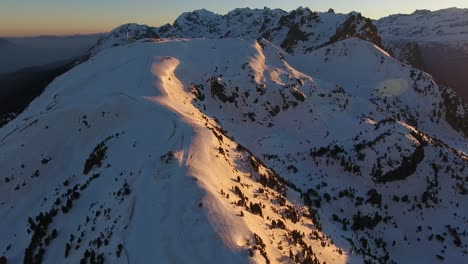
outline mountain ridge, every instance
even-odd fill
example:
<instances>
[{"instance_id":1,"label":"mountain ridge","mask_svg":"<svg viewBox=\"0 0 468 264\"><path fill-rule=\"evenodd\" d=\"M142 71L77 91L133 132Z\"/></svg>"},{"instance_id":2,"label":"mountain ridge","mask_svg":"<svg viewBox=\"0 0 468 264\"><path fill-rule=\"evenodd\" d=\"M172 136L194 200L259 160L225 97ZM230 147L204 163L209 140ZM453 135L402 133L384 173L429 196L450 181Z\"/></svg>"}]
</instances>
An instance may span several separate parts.
<instances>
[{"instance_id":1,"label":"mountain ridge","mask_svg":"<svg viewBox=\"0 0 468 264\"><path fill-rule=\"evenodd\" d=\"M426 263L464 261L468 250L466 197L468 188L465 173L468 162L468 108L452 90L436 83L430 75L394 58L382 48L368 20L357 15L316 14L305 8L276 16L265 30L270 36L242 37L235 34L225 37L228 27L218 28L210 26L220 18L204 11L186 14L177 27L152 28L133 24L123 25L99 41L87 60L55 79L24 112L0 129L0 171L4 176L0 185L0 205L0 216L5 224L0 227L0 252L8 262L80 262L89 263L149 261L191 263L221 262L236 263L399 263L417 260ZM317 35L326 31L317 44L301 38L282 46L291 31ZM265 21L268 11L265 16L232 13L231 21ZM176 37L185 30L192 32L191 37Z\"/></svg>"},{"instance_id":2,"label":"mountain ridge","mask_svg":"<svg viewBox=\"0 0 468 264\"><path fill-rule=\"evenodd\" d=\"M234 38L238 37L255 38L263 37L291 53L297 52L304 53L310 52L315 49L329 44L335 41L354 36L371 41L380 46L381 42L380 38L376 33L376 28L372 24L371 20L363 17L360 13L352 12L348 14L322 13L314 12L307 8L301 8L288 12L278 9L252 9L248 8L232 10L225 15L221 15L205 10L196 10L192 12L185 12L174 21L173 25L167 24L160 27L150 27L145 25L127 24L118 27L99 41L92 53L94 54L102 48L124 44L129 41L144 38L164 37L195 38Z\"/></svg>"}]
</instances>

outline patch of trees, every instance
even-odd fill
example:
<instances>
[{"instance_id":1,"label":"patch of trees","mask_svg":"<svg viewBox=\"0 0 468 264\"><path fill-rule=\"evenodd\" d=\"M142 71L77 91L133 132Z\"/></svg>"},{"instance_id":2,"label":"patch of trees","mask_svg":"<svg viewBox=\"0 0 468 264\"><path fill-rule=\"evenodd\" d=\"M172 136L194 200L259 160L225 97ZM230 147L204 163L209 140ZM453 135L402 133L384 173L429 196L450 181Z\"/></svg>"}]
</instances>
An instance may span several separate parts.
<instances>
[{"instance_id":1,"label":"patch of trees","mask_svg":"<svg viewBox=\"0 0 468 264\"><path fill-rule=\"evenodd\" d=\"M67 258L71 249L71 245L68 243L66 243L65 247L65 251L64 255L66 259Z\"/></svg>"},{"instance_id":2,"label":"patch of trees","mask_svg":"<svg viewBox=\"0 0 468 264\"><path fill-rule=\"evenodd\" d=\"M266 170L266 174L260 174L259 171L260 166L267 168L262 162L252 155L252 153L242 146L238 144L237 149L245 151L249 154L248 159L251 166L256 173L259 173L259 178L258 180L264 187L268 187L273 189L284 195L285 195L286 191L285 183L282 179L276 172L269 168Z\"/></svg>"},{"instance_id":3,"label":"patch of trees","mask_svg":"<svg viewBox=\"0 0 468 264\"><path fill-rule=\"evenodd\" d=\"M456 228L451 227L450 225L446 225L446 227L448 230L450 235L452 236L454 245L458 247L460 247L462 244L461 238Z\"/></svg>"},{"instance_id":4,"label":"patch of trees","mask_svg":"<svg viewBox=\"0 0 468 264\"><path fill-rule=\"evenodd\" d=\"M349 225L349 220L346 218L340 218L338 215L334 214L332 216L332 220L334 221L342 224L342 228L344 231L348 230L347 226Z\"/></svg>"},{"instance_id":5,"label":"patch of trees","mask_svg":"<svg viewBox=\"0 0 468 264\"><path fill-rule=\"evenodd\" d=\"M98 178L100 175L100 173L94 173L86 182L85 184L81 185L79 189L82 191L86 189L93 180Z\"/></svg>"},{"instance_id":6,"label":"patch of trees","mask_svg":"<svg viewBox=\"0 0 468 264\"><path fill-rule=\"evenodd\" d=\"M32 178L36 178L40 176L40 171L39 170L35 170L31 177Z\"/></svg>"},{"instance_id":7,"label":"patch of trees","mask_svg":"<svg viewBox=\"0 0 468 264\"><path fill-rule=\"evenodd\" d=\"M117 247L117 249L116 254L118 258L120 258L123 248L123 244L119 244Z\"/></svg>"},{"instance_id":8,"label":"patch of trees","mask_svg":"<svg viewBox=\"0 0 468 264\"><path fill-rule=\"evenodd\" d=\"M250 202L249 211L253 214L258 215L262 217L263 217L262 208L261 204L255 203Z\"/></svg>"},{"instance_id":9,"label":"patch of trees","mask_svg":"<svg viewBox=\"0 0 468 264\"><path fill-rule=\"evenodd\" d=\"M259 181L263 186L267 186L271 188L276 189L284 198L286 195L286 186L292 189L301 194L301 196L305 203L308 207L308 212L303 215L310 218L313 223L318 230L322 229L320 222L320 217L316 209L312 208L310 203L307 203L308 196L310 198L308 194L304 194L296 185L291 182L286 180L283 178L271 168L268 168L267 175L260 175ZM236 150L249 154L248 159L254 171L258 173L260 166L267 168L261 161L254 157L253 153L242 145L238 144ZM284 201L279 204L283 206L285 203L285 199L283 198Z\"/></svg>"},{"instance_id":10,"label":"patch of trees","mask_svg":"<svg viewBox=\"0 0 468 264\"><path fill-rule=\"evenodd\" d=\"M82 118L82 122L85 126L86 128L90 128L91 127L87 119L87 115L84 115Z\"/></svg>"},{"instance_id":11,"label":"patch of trees","mask_svg":"<svg viewBox=\"0 0 468 264\"><path fill-rule=\"evenodd\" d=\"M314 149L310 151L310 156L315 158L316 157L322 157L328 154L329 157L333 157L336 158L338 154L346 152L344 150L344 149L336 145L332 145L325 147L320 147L317 151L314 147Z\"/></svg>"},{"instance_id":12,"label":"patch of trees","mask_svg":"<svg viewBox=\"0 0 468 264\"><path fill-rule=\"evenodd\" d=\"M88 264L86 263L93 264L103 264L104 262L104 254L102 253L98 254L93 250L85 250L85 251L80 261L80 264Z\"/></svg>"},{"instance_id":13,"label":"patch of trees","mask_svg":"<svg viewBox=\"0 0 468 264\"><path fill-rule=\"evenodd\" d=\"M252 82L256 84L255 85L257 93L259 93L262 97L266 92L266 85L264 84L259 84L254 81L254 77L252 76L253 77ZM258 102L258 98L253 102L256 103Z\"/></svg>"},{"instance_id":14,"label":"patch of trees","mask_svg":"<svg viewBox=\"0 0 468 264\"><path fill-rule=\"evenodd\" d=\"M233 189L234 194L236 194L240 199L235 203L239 206L243 206L248 209L250 208L246 207L248 199L242 192L238 186L234 186Z\"/></svg>"},{"instance_id":15,"label":"patch of trees","mask_svg":"<svg viewBox=\"0 0 468 264\"><path fill-rule=\"evenodd\" d=\"M264 258L266 263L268 264L272 263L271 262L268 257L266 251L266 246L261 237L255 233L254 234L254 244L251 249L249 249L250 258L251 257L253 257L253 250L258 250L260 253Z\"/></svg>"},{"instance_id":16,"label":"patch of trees","mask_svg":"<svg viewBox=\"0 0 468 264\"><path fill-rule=\"evenodd\" d=\"M106 145L106 142L111 139L119 135L119 133L115 134L117 135L110 136L108 137L97 145L93 150L86 161L84 166L83 173L83 174L87 175L94 167L98 167L98 168L102 166L102 162L106 157L106 155L108 148Z\"/></svg>"},{"instance_id":17,"label":"patch of trees","mask_svg":"<svg viewBox=\"0 0 468 264\"><path fill-rule=\"evenodd\" d=\"M290 257L292 257L295 261L296 262L301 263L320 264L320 262L315 255L312 249L312 247L307 244L303 239L305 235L299 231L298 230L294 230L289 233L289 235L294 244L298 244L302 247L302 252L299 252L295 255L292 254L292 250L290 253Z\"/></svg>"},{"instance_id":18,"label":"patch of trees","mask_svg":"<svg viewBox=\"0 0 468 264\"><path fill-rule=\"evenodd\" d=\"M382 195L378 193L379 192L375 189L372 189L367 192L368 198L366 201L366 203L369 203L380 208L381 208L382 199Z\"/></svg>"},{"instance_id":19,"label":"patch of trees","mask_svg":"<svg viewBox=\"0 0 468 264\"><path fill-rule=\"evenodd\" d=\"M216 126L212 127L208 127L208 129L212 131L213 135L217 138L220 143L224 142L223 141L223 134L225 137L229 137L227 135L228 132L220 127ZM219 122L216 119L214 120L217 122Z\"/></svg>"},{"instance_id":20,"label":"patch of trees","mask_svg":"<svg viewBox=\"0 0 468 264\"><path fill-rule=\"evenodd\" d=\"M280 89L280 95L282 99L283 104L282 107L283 111L285 111L289 109L289 107L295 107L299 104L298 103L297 101L289 100L289 96L288 98Z\"/></svg>"},{"instance_id":21,"label":"patch of trees","mask_svg":"<svg viewBox=\"0 0 468 264\"><path fill-rule=\"evenodd\" d=\"M245 114L244 113L244 117L248 117L252 122L255 122L256 118L255 120L256 114L253 112L249 112Z\"/></svg>"},{"instance_id":22,"label":"patch of trees","mask_svg":"<svg viewBox=\"0 0 468 264\"><path fill-rule=\"evenodd\" d=\"M234 103L236 98L238 98L238 94L233 92L229 97L226 93L225 85L219 81L218 82L218 77L211 77L209 81L210 83L211 92L211 96L214 98L218 98L220 100L224 103L228 102L230 103Z\"/></svg>"},{"instance_id":23,"label":"patch of trees","mask_svg":"<svg viewBox=\"0 0 468 264\"><path fill-rule=\"evenodd\" d=\"M353 216L353 223L351 227L352 230L355 231L359 230L370 229L372 230L374 228L381 222L382 218L378 213L376 213L372 216L368 215L362 215L360 211L359 210L357 214Z\"/></svg>"},{"instance_id":24,"label":"patch of trees","mask_svg":"<svg viewBox=\"0 0 468 264\"><path fill-rule=\"evenodd\" d=\"M169 164L171 160L175 157L175 153L172 151L168 151L168 152L160 157L160 160L165 163L168 164Z\"/></svg>"},{"instance_id":25,"label":"patch of trees","mask_svg":"<svg viewBox=\"0 0 468 264\"><path fill-rule=\"evenodd\" d=\"M286 229L286 226L282 220L278 219L275 221L276 220L272 220L271 224L272 228L273 228L284 229L282 230Z\"/></svg>"},{"instance_id":26,"label":"patch of trees","mask_svg":"<svg viewBox=\"0 0 468 264\"><path fill-rule=\"evenodd\" d=\"M62 212L66 214L67 213L69 212L72 207L73 203L73 201L78 199L80 196L80 192L77 190L84 190L87 186L87 184L81 186L77 184L72 188L70 188L68 189L66 194L62 195L62 198L68 197L67 198L66 204L61 207ZM54 205L58 206L62 203L58 197ZM94 174L93 177L87 181L94 179Z\"/></svg>"},{"instance_id":27,"label":"patch of trees","mask_svg":"<svg viewBox=\"0 0 468 264\"><path fill-rule=\"evenodd\" d=\"M49 212L41 213L36 216L34 220L29 216L28 221L29 226L28 233L32 232L31 240L28 246L25 250L24 255L24 263L42 263L43 258L45 254L45 250L44 245L47 246L50 241L56 238L57 234L57 230L52 231L52 234L48 236L47 231L50 224L52 223L53 219L57 214L57 210L53 207ZM46 239L49 242L45 242Z\"/></svg>"},{"instance_id":28,"label":"patch of trees","mask_svg":"<svg viewBox=\"0 0 468 264\"><path fill-rule=\"evenodd\" d=\"M198 100L203 101L205 100L205 96L203 92L204 88L204 86L203 85L199 85L191 84L190 89L190 93L192 93Z\"/></svg>"},{"instance_id":29,"label":"patch of trees","mask_svg":"<svg viewBox=\"0 0 468 264\"><path fill-rule=\"evenodd\" d=\"M121 197L120 198L121 203L124 199L124 197L130 195L131 191L128 184L126 180L125 179L123 186L115 193L113 194L117 197Z\"/></svg>"},{"instance_id":30,"label":"patch of trees","mask_svg":"<svg viewBox=\"0 0 468 264\"><path fill-rule=\"evenodd\" d=\"M254 157L253 155L249 155L248 159L249 159L250 164L255 171L258 172L259 172L259 168L261 164L259 160ZM239 144L238 147L240 146Z\"/></svg>"},{"instance_id":31,"label":"patch of trees","mask_svg":"<svg viewBox=\"0 0 468 264\"><path fill-rule=\"evenodd\" d=\"M236 149L238 151L243 152L247 152L247 153L249 152L247 148L246 148L242 145L241 144L237 144ZM250 160L250 157L249 158Z\"/></svg>"},{"instance_id":32,"label":"patch of trees","mask_svg":"<svg viewBox=\"0 0 468 264\"><path fill-rule=\"evenodd\" d=\"M298 171L297 167L295 167L295 166L291 164L291 166L290 164L287 168L289 172L297 173Z\"/></svg>"},{"instance_id":33,"label":"patch of trees","mask_svg":"<svg viewBox=\"0 0 468 264\"><path fill-rule=\"evenodd\" d=\"M309 207L313 206L317 208L321 208L321 198L317 191L316 191L313 189L308 189L306 193L303 194L303 196L304 204Z\"/></svg>"},{"instance_id":34,"label":"patch of trees","mask_svg":"<svg viewBox=\"0 0 468 264\"><path fill-rule=\"evenodd\" d=\"M411 132L411 135L416 138L419 143L414 152L408 157L403 157L400 166L395 169L388 172L383 175L381 170L377 169L371 173L377 183L383 183L395 181L399 180L403 180L415 173L419 164L423 161L424 157L424 148L428 143L423 139L421 135L415 132Z\"/></svg>"},{"instance_id":35,"label":"patch of trees","mask_svg":"<svg viewBox=\"0 0 468 264\"><path fill-rule=\"evenodd\" d=\"M432 180L428 177L426 177L427 186L426 189L421 196L421 202L425 204L426 208L429 208L430 204L430 202L434 204L438 204L439 201L437 196L439 191L439 170L438 166L434 163L432 163L432 168L434 171L434 176Z\"/></svg>"},{"instance_id":36,"label":"patch of trees","mask_svg":"<svg viewBox=\"0 0 468 264\"><path fill-rule=\"evenodd\" d=\"M283 215L286 219L290 219L293 223L297 223L300 220L301 216L299 212L293 207L288 205L286 209L284 210Z\"/></svg>"},{"instance_id":37,"label":"patch of trees","mask_svg":"<svg viewBox=\"0 0 468 264\"><path fill-rule=\"evenodd\" d=\"M314 159L318 157L327 157L327 166L330 158L338 162L343 169L347 172L360 174L361 170L360 166L354 163L351 158L343 148L337 145L330 145L325 147L321 147L317 150L316 148L310 150L309 155Z\"/></svg>"},{"instance_id":38,"label":"patch of trees","mask_svg":"<svg viewBox=\"0 0 468 264\"><path fill-rule=\"evenodd\" d=\"M266 175L260 174L259 177L259 181L264 187L268 187L275 190L280 193L284 196L286 193L286 188L284 182L283 182L278 178L276 173L268 170Z\"/></svg>"},{"instance_id":39,"label":"patch of trees","mask_svg":"<svg viewBox=\"0 0 468 264\"><path fill-rule=\"evenodd\" d=\"M83 168L83 172L85 175L87 174L91 171L93 167L101 167L102 163L102 162L105 158L107 150L108 149L106 145L102 142L96 146L93 151L88 158L85 163L84 170Z\"/></svg>"},{"instance_id":40,"label":"patch of trees","mask_svg":"<svg viewBox=\"0 0 468 264\"><path fill-rule=\"evenodd\" d=\"M50 234L47 234L48 228L52 222L54 217L58 214L61 203L60 198L57 198L53 206L47 213L41 213L33 219L28 217L28 223L29 227L28 231L33 233L31 240L28 246L25 250L24 263L41 263L45 252L45 247L58 236L58 232L55 228ZM76 184L73 188L69 188L61 197L63 198L67 198L66 204L61 207L63 213L67 213L72 207L73 201L79 199L80 195L79 190L85 190L94 179L98 178L100 174L98 173L91 176L86 182L85 184L81 185ZM65 257L67 257L71 248L70 244L67 243L65 247Z\"/></svg>"},{"instance_id":41,"label":"patch of trees","mask_svg":"<svg viewBox=\"0 0 468 264\"><path fill-rule=\"evenodd\" d=\"M264 158L269 160L274 159L280 161L280 159L278 155L274 154L263 154L263 156Z\"/></svg>"},{"instance_id":42,"label":"patch of trees","mask_svg":"<svg viewBox=\"0 0 468 264\"><path fill-rule=\"evenodd\" d=\"M47 164L53 159L50 157L48 158L44 158L41 160L41 164Z\"/></svg>"}]
</instances>

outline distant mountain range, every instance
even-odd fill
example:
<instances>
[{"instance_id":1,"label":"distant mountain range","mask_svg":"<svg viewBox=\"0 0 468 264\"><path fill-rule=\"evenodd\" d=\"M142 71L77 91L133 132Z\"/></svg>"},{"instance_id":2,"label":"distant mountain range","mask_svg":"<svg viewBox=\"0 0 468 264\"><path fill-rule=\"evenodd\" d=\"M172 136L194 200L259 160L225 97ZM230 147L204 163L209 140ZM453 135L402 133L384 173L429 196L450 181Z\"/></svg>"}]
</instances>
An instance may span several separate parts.
<instances>
[{"instance_id":1,"label":"distant mountain range","mask_svg":"<svg viewBox=\"0 0 468 264\"><path fill-rule=\"evenodd\" d=\"M184 38L209 38L213 39L226 38L264 38L274 43L289 53L309 53L314 50L340 40L354 36L362 39L371 41L377 45L381 45L381 41L371 20L364 17L359 13L354 12L349 14L336 14L332 11L325 13L314 12L307 8L301 7L288 13L279 9L255 9L243 8L234 10L225 15L220 15L203 9L191 12L184 13L176 19L172 25L168 24L158 27L152 27L134 24L126 24L115 29L110 33L99 40L98 44L93 51L95 53L102 49L127 43L132 40L137 40L143 38L175 37Z\"/></svg>"},{"instance_id":2,"label":"distant mountain range","mask_svg":"<svg viewBox=\"0 0 468 264\"><path fill-rule=\"evenodd\" d=\"M425 43L427 26L410 41L392 29L402 19L427 25L424 19L443 16L420 10L412 15L373 21L355 12L348 14L318 13L302 7L290 12L266 9L236 9L225 15L199 10L182 14L173 24L156 27L133 24L122 25L100 39L86 54L86 59L55 79L24 111L0 128L0 219L0 260L4 263L68 263L378 263L463 263L467 256L468 195L468 107L451 88L437 83L432 76L416 67L427 67L427 57L418 51ZM439 11L452 21L439 30L450 30L461 23L453 16L462 10Z\"/></svg>"},{"instance_id":3,"label":"distant mountain range","mask_svg":"<svg viewBox=\"0 0 468 264\"><path fill-rule=\"evenodd\" d=\"M465 74L468 63L468 9L463 9L451 8L432 12L427 10L419 10L409 15L394 15L375 21L376 25L379 30L379 34L384 40L385 48L391 52L396 58L428 72L432 74L438 82L448 85L454 88L461 97L468 102L468 75Z\"/></svg>"}]
</instances>

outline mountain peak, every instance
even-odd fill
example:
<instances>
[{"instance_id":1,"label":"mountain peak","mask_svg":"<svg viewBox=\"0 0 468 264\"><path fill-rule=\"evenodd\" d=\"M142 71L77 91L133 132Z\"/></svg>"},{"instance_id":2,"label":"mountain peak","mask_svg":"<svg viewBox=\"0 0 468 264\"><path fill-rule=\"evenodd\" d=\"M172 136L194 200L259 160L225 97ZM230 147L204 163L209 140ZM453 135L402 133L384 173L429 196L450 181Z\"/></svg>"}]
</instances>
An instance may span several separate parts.
<instances>
[{"instance_id":1,"label":"mountain peak","mask_svg":"<svg viewBox=\"0 0 468 264\"><path fill-rule=\"evenodd\" d=\"M140 26L132 24L121 27L113 31L139 31L131 34L134 40L149 37L210 38L214 39L223 38L239 38L256 39L262 37L267 39L291 53L305 53L310 52L317 48L348 37L356 37L373 42L380 46L379 38L371 20L363 18L360 13L354 12L347 14L323 13L314 12L306 7L298 7L297 9L287 12L280 9L260 9L240 8L232 10L225 15L220 15L204 9L184 13L177 18L172 25L166 25L158 28ZM111 47L129 42L126 38L116 37L109 35L102 40L94 50L100 50L104 47ZM141 30L148 33L142 35Z\"/></svg>"}]
</instances>

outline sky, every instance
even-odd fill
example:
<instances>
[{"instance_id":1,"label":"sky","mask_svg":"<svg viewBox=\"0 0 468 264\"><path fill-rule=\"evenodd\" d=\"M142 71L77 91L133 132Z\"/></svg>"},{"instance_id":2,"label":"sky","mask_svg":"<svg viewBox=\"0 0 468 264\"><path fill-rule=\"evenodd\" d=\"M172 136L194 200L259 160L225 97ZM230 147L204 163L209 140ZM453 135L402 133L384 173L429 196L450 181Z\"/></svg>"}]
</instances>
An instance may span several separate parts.
<instances>
[{"instance_id":1,"label":"sky","mask_svg":"<svg viewBox=\"0 0 468 264\"><path fill-rule=\"evenodd\" d=\"M468 8L468 0L325 0L236 0L89 0L0 0L0 36L10 36L67 35L107 32L122 24L132 22L156 26L173 22L175 18L183 12L204 8L214 12L224 14L233 9L241 7L262 8L266 6L272 8L279 8L289 11L295 9L300 6L307 7L314 11L326 11L331 8L340 13L347 13L351 11L361 12L364 16L376 19L387 15L399 13L411 13L417 9L423 9L436 10L451 7Z\"/></svg>"}]
</instances>

